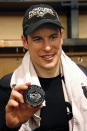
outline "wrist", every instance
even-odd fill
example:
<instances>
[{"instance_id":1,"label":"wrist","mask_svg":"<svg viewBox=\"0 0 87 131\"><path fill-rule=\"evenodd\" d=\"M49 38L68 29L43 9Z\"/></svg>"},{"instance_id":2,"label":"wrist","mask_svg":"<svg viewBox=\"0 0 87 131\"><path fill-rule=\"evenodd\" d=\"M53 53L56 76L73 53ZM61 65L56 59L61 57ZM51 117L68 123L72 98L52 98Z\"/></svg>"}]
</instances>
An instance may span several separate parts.
<instances>
[{"instance_id":1,"label":"wrist","mask_svg":"<svg viewBox=\"0 0 87 131\"><path fill-rule=\"evenodd\" d=\"M14 129L18 128L19 129L21 127L22 123L18 122L7 122L6 120L6 126L11 129L16 128Z\"/></svg>"}]
</instances>

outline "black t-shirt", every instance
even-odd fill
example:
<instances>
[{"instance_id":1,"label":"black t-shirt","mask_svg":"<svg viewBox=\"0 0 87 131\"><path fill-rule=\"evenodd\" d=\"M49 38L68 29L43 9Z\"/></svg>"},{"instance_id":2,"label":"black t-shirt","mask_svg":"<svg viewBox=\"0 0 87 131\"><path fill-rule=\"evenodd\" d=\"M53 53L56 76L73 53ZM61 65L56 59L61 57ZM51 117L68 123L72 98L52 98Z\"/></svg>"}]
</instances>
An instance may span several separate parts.
<instances>
[{"instance_id":1,"label":"black t-shirt","mask_svg":"<svg viewBox=\"0 0 87 131\"><path fill-rule=\"evenodd\" d=\"M67 115L66 106L64 98L63 90L62 86L61 77L59 74L59 76L52 78L39 78L41 85L45 92L45 95L46 107L43 107L41 110L41 118L40 127L34 131L69 131L69 128Z\"/></svg>"},{"instance_id":2,"label":"black t-shirt","mask_svg":"<svg viewBox=\"0 0 87 131\"><path fill-rule=\"evenodd\" d=\"M0 79L0 131L18 131L18 129L12 129L7 127L5 121L5 107L9 99L11 91L10 84L10 82L12 74L13 73L9 74ZM61 83L61 80L59 80L59 76L56 78L51 78L47 79L39 78L41 82L42 87L45 88L49 87L49 90L47 89L48 91L47 92L49 91L51 87L53 90L53 94L51 91L51 95L56 94L55 88L58 88L57 91L58 94L56 95L58 96L59 93L58 93L59 87L62 88L62 86L63 85L58 83ZM52 110L52 112L51 117L53 114L53 113L56 114L58 121L60 121L58 120L64 121L62 122L66 124L62 124L62 127L64 128L65 126L65 129L59 129L59 130L54 129L54 131L69 131L68 128L68 124L67 120L65 120L60 116L58 116L55 112L55 109L58 110L59 113L59 108L57 107L61 107L60 108L61 110L62 104L60 104L60 106L59 105L53 108L52 105L51 105L51 109L50 108L49 106L49 111L48 108L47 101L46 104L46 108L47 109L43 109L45 113L45 110L47 110L48 110L51 114L51 111L50 110ZM43 129L43 125L45 125L45 123L42 123L42 122L46 120L43 120L41 120L41 125L40 128L35 130L36 131L52 131L51 129L47 129L44 127ZM83 72L87 75L87 68L86 68L83 66L79 65L79 66ZM72 108L70 104L71 103L67 103L68 109L72 112ZM42 116L44 115L43 111L41 111L41 115L42 119L44 118ZM66 115L64 115L65 117L66 118L67 118L66 113L63 112L61 113ZM57 101L61 100L60 99L59 96L56 100ZM71 115L68 119L72 119L72 113ZM55 101L53 100L55 99L50 99L50 101L52 100L53 102L51 104L53 103ZM64 100L62 100L64 101L59 103L63 103L64 103L64 106L65 106ZM58 129L59 125L57 122L57 127ZM63 97L63 90L62 92L62 99ZM45 117L47 120L47 122L49 118ZM54 122L57 121L55 118ZM56 79L54 80L51 79ZM53 82L50 81L55 81ZM50 84L53 83L52 85ZM68 113L67 115L69 116ZM58 85L62 85L60 86ZM47 94L49 93L45 93ZM65 107L64 107L65 108L67 107ZM65 109L64 110L66 111Z\"/></svg>"}]
</instances>

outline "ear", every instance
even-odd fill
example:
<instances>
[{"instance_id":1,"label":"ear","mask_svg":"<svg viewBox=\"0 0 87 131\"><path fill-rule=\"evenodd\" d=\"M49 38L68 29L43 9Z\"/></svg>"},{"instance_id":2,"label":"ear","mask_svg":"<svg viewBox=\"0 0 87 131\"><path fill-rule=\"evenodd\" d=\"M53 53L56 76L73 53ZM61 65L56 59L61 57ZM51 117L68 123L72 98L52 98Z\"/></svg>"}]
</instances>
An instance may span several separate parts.
<instances>
[{"instance_id":1,"label":"ear","mask_svg":"<svg viewBox=\"0 0 87 131\"><path fill-rule=\"evenodd\" d=\"M23 35L22 34L21 38L23 45L24 48L27 49L28 49L28 45L27 38Z\"/></svg>"},{"instance_id":2,"label":"ear","mask_svg":"<svg viewBox=\"0 0 87 131\"><path fill-rule=\"evenodd\" d=\"M62 31L61 29L61 45L63 45L64 33L63 29Z\"/></svg>"}]
</instances>

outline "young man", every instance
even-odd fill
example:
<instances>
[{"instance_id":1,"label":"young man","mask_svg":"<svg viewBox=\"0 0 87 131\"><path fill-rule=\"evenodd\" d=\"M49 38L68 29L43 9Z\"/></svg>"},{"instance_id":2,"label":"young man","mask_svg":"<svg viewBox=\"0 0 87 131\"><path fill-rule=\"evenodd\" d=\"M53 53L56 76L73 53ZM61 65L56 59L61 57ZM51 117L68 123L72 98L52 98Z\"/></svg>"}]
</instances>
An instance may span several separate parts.
<instances>
[{"instance_id":1,"label":"young man","mask_svg":"<svg viewBox=\"0 0 87 131\"><path fill-rule=\"evenodd\" d=\"M3 117L2 119L3 123L1 129L7 131L7 130L12 131L73 131L86 131L87 129L87 93L86 95L87 89L87 77L74 62L70 60L62 50L63 38L63 27L60 22L59 18L55 10L51 7L47 5L41 4L39 5L35 5L29 8L26 12L24 16L23 23L23 34L22 39L24 48L28 50L26 53L21 64L12 74L5 77L0 80L0 87L5 89L3 92L5 103L4 101L3 108ZM35 107L32 107L25 102L24 97L24 93L26 89L32 85L36 85L42 87L45 93L45 99L43 103ZM3 103L2 99L0 103ZM6 110L5 108L6 105Z\"/></svg>"}]
</instances>

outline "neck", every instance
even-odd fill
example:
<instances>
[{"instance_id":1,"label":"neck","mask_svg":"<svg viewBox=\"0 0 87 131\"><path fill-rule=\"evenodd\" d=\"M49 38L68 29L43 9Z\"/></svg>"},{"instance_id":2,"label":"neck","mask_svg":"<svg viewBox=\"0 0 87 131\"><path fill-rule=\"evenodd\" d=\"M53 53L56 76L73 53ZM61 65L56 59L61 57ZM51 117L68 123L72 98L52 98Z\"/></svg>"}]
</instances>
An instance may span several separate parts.
<instances>
[{"instance_id":1,"label":"neck","mask_svg":"<svg viewBox=\"0 0 87 131\"><path fill-rule=\"evenodd\" d=\"M43 69L41 68L40 70L40 68L36 70L37 73L39 77L48 78L50 78L58 76L60 73L60 64L58 63L56 67L52 69L53 68L49 69Z\"/></svg>"}]
</instances>

